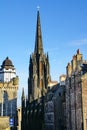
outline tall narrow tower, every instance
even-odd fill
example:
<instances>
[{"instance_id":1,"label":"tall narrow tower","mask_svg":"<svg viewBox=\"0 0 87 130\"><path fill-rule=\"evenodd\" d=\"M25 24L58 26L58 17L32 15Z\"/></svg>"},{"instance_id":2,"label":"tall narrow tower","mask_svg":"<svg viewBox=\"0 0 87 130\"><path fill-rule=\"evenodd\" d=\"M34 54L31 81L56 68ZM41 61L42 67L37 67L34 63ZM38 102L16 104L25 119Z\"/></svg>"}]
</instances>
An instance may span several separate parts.
<instances>
[{"instance_id":1,"label":"tall narrow tower","mask_svg":"<svg viewBox=\"0 0 87 130\"><path fill-rule=\"evenodd\" d=\"M0 116L2 116L4 121L4 116L5 117L9 117L10 121L12 120L12 124L9 125L15 128L16 128L17 124L17 93L19 81L18 81L19 79L17 75L16 74L16 70L11 60L7 57L2 63L1 67L0 68ZM0 130L3 125L4 125L5 121L1 122L3 123L0 122ZM6 124L5 127L8 127Z\"/></svg>"},{"instance_id":2,"label":"tall narrow tower","mask_svg":"<svg viewBox=\"0 0 87 130\"><path fill-rule=\"evenodd\" d=\"M40 21L40 13L38 10L37 14L37 18L36 33L35 46L34 53L30 56L29 71L28 86L28 98L30 102L33 100L37 99L46 93L48 84L51 79L50 76L50 72L49 59L48 54L44 54L44 52L42 40L41 26Z\"/></svg>"}]
</instances>

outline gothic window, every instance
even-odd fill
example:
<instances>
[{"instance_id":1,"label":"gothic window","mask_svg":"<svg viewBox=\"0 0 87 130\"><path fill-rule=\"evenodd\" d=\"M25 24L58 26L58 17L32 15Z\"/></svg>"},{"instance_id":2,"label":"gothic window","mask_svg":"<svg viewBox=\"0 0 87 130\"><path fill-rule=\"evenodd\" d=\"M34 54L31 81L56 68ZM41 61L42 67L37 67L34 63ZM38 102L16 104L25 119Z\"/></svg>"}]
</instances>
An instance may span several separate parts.
<instances>
[{"instance_id":1,"label":"gothic window","mask_svg":"<svg viewBox=\"0 0 87 130\"><path fill-rule=\"evenodd\" d=\"M61 93L59 91L59 96L61 96Z\"/></svg>"},{"instance_id":2,"label":"gothic window","mask_svg":"<svg viewBox=\"0 0 87 130\"><path fill-rule=\"evenodd\" d=\"M4 116L7 116L8 102L8 95L6 91L3 91L3 102L4 100L3 108L3 112Z\"/></svg>"},{"instance_id":3,"label":"gothic window","mask_svg":"<svg viewBox=\"0 0 87 130\"><path fill-rule=\"evenodd\" d=\"M4 91L3 95L4 101L5 103L8 99L8 95L6 91Z\"/></svg>"}]
</instances>

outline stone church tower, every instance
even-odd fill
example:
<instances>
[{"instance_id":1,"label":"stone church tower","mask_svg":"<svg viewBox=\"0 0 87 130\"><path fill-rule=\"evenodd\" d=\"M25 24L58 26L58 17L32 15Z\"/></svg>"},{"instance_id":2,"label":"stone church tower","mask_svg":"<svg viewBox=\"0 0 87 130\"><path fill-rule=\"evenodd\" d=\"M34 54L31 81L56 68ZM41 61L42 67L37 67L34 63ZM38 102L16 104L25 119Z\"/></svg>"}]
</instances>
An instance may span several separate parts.
<instances>
[{"instance_id":1,"label":"stone church tower","mask_svg":"<svg viewBox=\"0 0 87 130\"><path fill-rule=\"evenodd\" d=\"M16 116L17 106L17 98L18 82L18 76L16 75L16 71L13 64L11 60L7 57L3 62L0 69L0 116L5 116L12 117L14 121L14 123L16 123L15 120L16 122L16 118L17 114Z\"/></svg>"},{"instance_id":2,"label":"stone church tower","mask_svg":"<svg viewBox=\"0 0 87 130\"><path fill-rule=\"evenodd\" d=\"M42 40L41 26L40 21L40 14L38 10L37 15L37 19L36 32L35 47L33 55L32 53L30 57L29 70L28 86L28 98L30 102L33 100L37 99L46 93L48 84L51 79L50 76L50 72L49 59L48 54L44 54L44 52Z\"/></svg>"}]
</instances>

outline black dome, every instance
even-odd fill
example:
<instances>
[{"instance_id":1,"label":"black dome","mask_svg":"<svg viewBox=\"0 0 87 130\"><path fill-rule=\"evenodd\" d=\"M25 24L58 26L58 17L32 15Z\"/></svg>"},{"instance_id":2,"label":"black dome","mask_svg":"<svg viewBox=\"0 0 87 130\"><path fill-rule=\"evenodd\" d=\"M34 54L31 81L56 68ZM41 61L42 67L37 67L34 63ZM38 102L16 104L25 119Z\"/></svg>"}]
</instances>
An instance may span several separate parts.
<instances>
[{"instance_id":1,"label":"black dome","mask_svg":"<svg viewBox=\"0 0 87 130\"><path fill-rule=\"evenodd\" d=\"M11 60L7 57L6 58L3 62L2 64L2 68L7 68L5 67L9 68L14 67L14 66Z\"/></svg>"}]
</instances>

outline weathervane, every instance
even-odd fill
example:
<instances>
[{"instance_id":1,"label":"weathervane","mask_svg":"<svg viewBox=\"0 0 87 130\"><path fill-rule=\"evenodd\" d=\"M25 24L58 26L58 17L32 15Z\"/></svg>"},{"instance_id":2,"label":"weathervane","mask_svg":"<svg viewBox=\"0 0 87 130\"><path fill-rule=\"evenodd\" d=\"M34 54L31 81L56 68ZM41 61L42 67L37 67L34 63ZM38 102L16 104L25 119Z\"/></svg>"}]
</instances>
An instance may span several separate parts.
<instances>
[{"instance_id":1,"label":"weathervane","mask_svg":"<svg viewBox=\"0 0 87 130\"><path fill-rule=\"evenodd\" d=\"M37 8L38 12L40 9L40 7L38 5Z\"/></svg>"}]
</instances>

